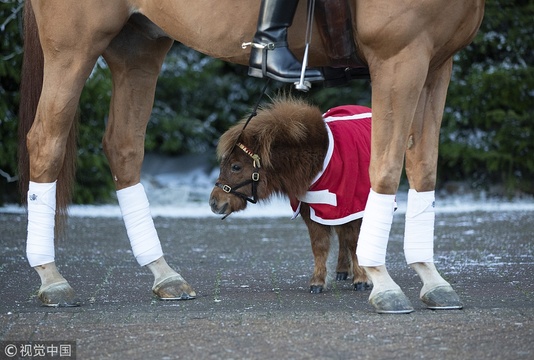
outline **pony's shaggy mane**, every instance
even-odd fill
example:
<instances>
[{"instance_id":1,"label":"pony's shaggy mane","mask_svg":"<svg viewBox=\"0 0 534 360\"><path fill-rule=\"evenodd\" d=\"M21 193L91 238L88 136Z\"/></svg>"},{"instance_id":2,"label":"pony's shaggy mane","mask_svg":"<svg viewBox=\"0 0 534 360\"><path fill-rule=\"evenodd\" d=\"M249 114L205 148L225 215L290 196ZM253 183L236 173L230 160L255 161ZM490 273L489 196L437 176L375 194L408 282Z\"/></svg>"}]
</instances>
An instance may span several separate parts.
<instances>
[{"instance_id":1,"label":"pony's shaggy mane","mask_svg":"<svg viewBox=\"0 0 534 360\"><path fill-rule=\"evenodd\" d=\"M309 137L310 127L310 123L317 122L324 128L321 111L316 107L311 105L305 101L288 96L274 98L271 103L260 107L255 118L254 116L244 130L243 128L247 119L243 119L229 129L220 139L217 149L217 153L219 160L223 159L233 151L235 145L238 141L243 143L260 155L262 166L271 167L271 147L274 141L282 143L290 143L296 146L307 141Z\"/></svg>"}]
</instances>

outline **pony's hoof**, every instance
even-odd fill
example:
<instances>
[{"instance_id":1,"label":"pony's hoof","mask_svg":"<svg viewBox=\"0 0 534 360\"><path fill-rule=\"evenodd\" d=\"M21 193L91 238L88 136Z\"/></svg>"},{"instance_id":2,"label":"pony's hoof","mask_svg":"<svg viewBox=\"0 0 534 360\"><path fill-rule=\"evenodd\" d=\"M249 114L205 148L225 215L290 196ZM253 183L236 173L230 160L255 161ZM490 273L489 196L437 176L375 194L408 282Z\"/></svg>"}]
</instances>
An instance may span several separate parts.
<instances>
[{"instance_id":1,"label":"pony's hoof","mask_svg":"<svg viewBox=\"0 0 534 360\"><path fill-rule=\"evenodd\" d=\"M355 292L356 291L364 291L371 290L373 286L372 285L372 284L365 282L358 282L353 284Z\"/></svg>"},{"instance_id":2,"label":"pony's hoof","mask_svg":"<svg viewBox=\"0 0 534 360\"><path fill-rule=\"evenodd\" d=\"M413 312L414 310L409 299L406 296L401 290L388 290L376 294L371 298L369 300L370 304L373 305L377 313L384 314L405 314Z\"/></svg>"},{"instance_id":3,"label":"pony's hoof","mask_svg":"<svg viewBox=\"0 0 534 360\"><path fill-rule=\"evenodd\" d=\"M38 297L42 303L43 306L52 307L75 307L80 306L81 303L79 299L76 298L75 293L71 286L66 281L50 285L42 289L38 293Z\"/></svg>"},{"instance_id":4,"label":"pony's hoof","mask_svg":"<svg viewBox=\"0 0 534 360\"><path fill-rule=\"evenodd\" d=\"M348 272L337 272L336 276L336 280L338 281L342 281L347 280L348 276Z\"/></svg>"},{"instance_id":5,"label":"pony's hoof","mask_svg":"<svg viewBox=\"0 0 534 360\"><path fill-rule=\"evenodd\" d=\"M177 274L165 279L159 283L154 286L152 290L157 297L161 300L187 300L196 298L196 293L188 283L178 274Z\"/></svg>"},{"instance_id":6,"label":"pony's hoof","mask_svg":"<svg viewBox=\"0 0 534 360\"><path fill-rule=\"evenodd\" d=\"M323 290L323 286L321 285L311 285L310 288L310 293L315 294L323 293L322 292Z\"/></svg>"},{"instance_id":7,"label":"pony's hoof","mask_svg":"<svg viewBox=\"0 0 534 360\"><path fill-rule=\"evenodd\" d=\"M421 300L427 305L427 308L434 310L441 310L462 309L463 305L460 300L458 296L451 286L447 285L443 286L440 286L430 290L421 296Z\"/></svg>"}]
</instances>

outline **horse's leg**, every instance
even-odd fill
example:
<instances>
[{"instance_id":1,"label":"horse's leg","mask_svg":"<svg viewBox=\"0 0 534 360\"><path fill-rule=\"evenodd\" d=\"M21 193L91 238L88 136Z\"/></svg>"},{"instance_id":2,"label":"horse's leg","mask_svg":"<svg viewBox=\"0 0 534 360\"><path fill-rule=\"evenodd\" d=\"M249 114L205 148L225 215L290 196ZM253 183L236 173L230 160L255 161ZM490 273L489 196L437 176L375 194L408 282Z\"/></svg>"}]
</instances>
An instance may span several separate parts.
<instances>
[{"instance_id":1,"label":"horse's leg","mask_svg":"<svg viewBox=\"0 0 534 360\"><path fill-rule=\"evenodd\" d=\"M321 293L325 287L327 272L327 262L330 246L330 241L332 233L331 227L317 223L310 219L310 212L309 205L302 203L300 213L307 227L309 233L314 260L314 271L310 281L310 293Z\"/></svg>"},{"instance_id":2,"label":"horse's leg","mask_svg":"<svg viewBox=\"0 0 534 360\"><path fill-rule=\"evenodd\" d=\"M421 300L431 309L462 309L461 301L448 282L443 279L436 269L433 261L435 213L434 209L436 173L440 129L447 91L451 76L452 60L450 60L439 69L430 73L420 98L409 139L406 155L406 171L410 184L406 217L404 248L407 263L417 272L424 283L420 293Z\"/></svg>"},{"instance_id":3,"label":"horse's leg","mask_svg":"<svg viewBox=\"0 0 534 360\"><path fill-rule=\"evenodd\" d=\"M44 306L64 306L68 307L73 306L79 306L81 302L77 298L74 290L63 276L59 272L54 261L48 263L36 266L34 268L40 277L41 285L38 293L38 297Z\"/></svg>"},{"instance_id":4,"label":"horse's leg","mask_svg":"<svg viewBox=\"0 0 534 360\"><path fill-rule=\"evenodd\" d=\"M138 32L127 24L124 29L113 41L104 54L111 71L114 85L109 119L103 143L117 189L117 195L134 255L141 266L147 266L154 275L153 292L161 299L169 300L194 298L197 294L182 277L168 265L163 256L160 242L150 212L147 196L140 182L141 167L144 155L144 138L152 107L157 79L165 56L172 44L172 40L164 37L151 38Z\"/></svg>"},{"instance_id":5,"label":"horse's leg","mask_svg":"<svg viewBox=\"0 0 534 360\"><path fill-rule=\"evenodd\" d=\"M40 276L41 284L38 295L43 304L49 306L77 306L79 303L72 288L56 268L54 248L54 220L56 209L56 181L63 165L66 151L67 138L73 124L81 91L99 55L111 40L113 28L109 28L104 31L93 33L92 27L100 18L95 13L90 19L83 11L69 13L69 7L65 7L63 2L42 2L32 1L33 7L41 38L45 40L41 44L45 61L42 91L33 124L27 135L27 144L30 167L30 181L28 195L28 222L27 255L30 264ZM105 17L109 18L116 14L111 11L105 11ZM85 29L79 33L72 29Z\"/></svg>"},{"instance_id":6,"label":"horse's leg","mask_svg":"<svg viewBox=\"0 0 534 360\"><path fill-rule=\"evenodd\" d=\"M357 242L358 240L362 220L358 219L342 225L334 227L339 238L339 252L337 270L337 280L345 280L348 276L340 276L340 274L348 274L348 271L352 266L353 284L355 291L371 289L371 285L364 270L359 266L356 255Z\"/></svg>"},{"instance_id":7,"label":"horse's leg","mask_svg":"<svg viewBox=\"0 0 534 360\"><path fill-rule=\"evenodd\" d=\"M385 265L387 245L392 223L395 204L395 195L397 191L403 166L403 160L409 134L419 97L425 82L429 64L429 60L423 46L416 41L398 50L398 54L380 54L384 49L364 49L371 69L373 89L372 94L373 114L370 170L371 190L368 198L357 248L357 255L359 263L365 270L373 285L369 300L378 313L409 313L413 311L411 303L388 273ZM369 45L377 44L371 41Z\"/></svg>"},{"instance_id":8,"label":"horse's leg","mask_svg":"<svg viewBox=\"0 0 534 360\"><path fill-rule=\"evenodd\" d=\"M56 211L56 180L62 165L67 137L72 125L76 109L71 107L69 103L76 102L86 78L93 65L88 66L86 74L73 74L67 65L55 72L51 69L54 65L50 65L44 68L48 75L43 82L43 95L40 100L35 122L27 136L27 141L30 163L30 181L28 191L28 228L26 253L30 264L37 272L42 282L37 296L45 306L77 306L81 303L76 297L74 291L64 277L58 271L55 262L54 239L54 231ZM59 94L68 95L69 99ZM53 81L62 79L60 83ZM56 91L60 93L53 95Z\"/></svg>"}]
</instances>

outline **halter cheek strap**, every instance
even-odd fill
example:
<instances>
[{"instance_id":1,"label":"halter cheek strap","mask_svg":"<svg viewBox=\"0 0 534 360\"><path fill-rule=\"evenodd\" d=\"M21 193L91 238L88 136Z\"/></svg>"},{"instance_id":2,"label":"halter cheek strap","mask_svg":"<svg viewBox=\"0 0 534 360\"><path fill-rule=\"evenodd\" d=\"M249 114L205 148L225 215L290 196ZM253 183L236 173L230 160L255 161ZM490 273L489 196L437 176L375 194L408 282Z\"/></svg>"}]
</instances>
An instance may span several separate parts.
<instances>
[{"instance_id":1,"label":"halter cheek strap","mask_svg":"<svg viewBox=\"0 0 534 360\"><path fill-rule=\"evenodd\" d=\"M233 187L226 184L222 184L217 181L215 185L227 193L230 193L254 204L258 202L257 193L257 185L259 181L259 172L255 170L252 175L251 180L247 180ZM260 104L261 100L267 89L270 83L271 78L268 78L255 105L250 115L246 121L241 131L242 134L249 123L257 114L257 110ZM237 146L253 159L253 165L256 170L261 167L259 155L256 154L247 147L241 143L237 142L234 147ZM250 197L236 190L251 183L252 197ZM243 44L244 48L251 44Z\"/></svg>"},{"instance_id":2,"label":"halter cheek strap","mask_svg":"<svg viewBox=\"0 0 534 360\"><path fill-rule=\"evenodd\" d=\"M232 187L226 184L222 184L218 182L215 185L223 190L224 192L232 194L241 198L253 204L256 204L258 200L257 193L257 187L260 177L259 173L257 170L261 168L260 157L252 151L247 147L241 143L237 143L236 146L243 150L243 151L253 159L253 165L255 170L252 174L251 179L242 182ZM252 198L243 193L236 190L251 183L252 193Z\"/></svg>"}]
</instances>

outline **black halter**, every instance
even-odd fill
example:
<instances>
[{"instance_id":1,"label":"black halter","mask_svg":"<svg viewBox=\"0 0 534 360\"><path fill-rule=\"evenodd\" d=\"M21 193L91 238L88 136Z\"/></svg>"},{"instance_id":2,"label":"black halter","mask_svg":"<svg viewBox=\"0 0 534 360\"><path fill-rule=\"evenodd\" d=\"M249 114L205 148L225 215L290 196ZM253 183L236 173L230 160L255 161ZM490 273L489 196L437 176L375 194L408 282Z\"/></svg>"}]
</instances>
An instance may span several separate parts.
<instances>
[{"instance_id":1,"label":"black halter","mask_svg":"<svg viewBox=\"0 0 534 360\"><path fill-rule=\"evenodd\" d=\"M232 194L241 198L253 204L256 204L258 200L257 193L257 187L260 177L258 170L261 168L260 157L240 142L235 145L244 151L244 152L252 158L253 162L253 166L255 171L252 174L251 179L246 180L232 187L226 184L222 184L217 181L215 185L223 190L224 192ZM236 190L245 186L251 184L252 198L243 193Z\"/></svg>"},{"instance_id":2,"label":"black halter","mask_svg":"<svg viewBox=\"0 0 534 360\"><path fill-rule=\"evenodd\" d=\"M258 200L257 193L257 186L260 178L258 170L261 167L260 162L260 157L243 144L239 142L240 135L237 139L232 151L237 146L253 159L253 165L255 170L252 174L251 179L247 180L236 185L232 188L231 186L217 182L215 185L223 190L224 192L232 194L241 198L253 204L256 204ZM241 131L241 134L245 130L251 119L257 115L257 110L270 82L270 78L267 78L267 80L250 115L246 121ZM247 196L246 194L236 191L238 189L247 185L251 183L252 197Z\"/></svg>"}]
</instances>

